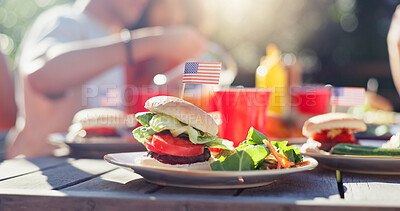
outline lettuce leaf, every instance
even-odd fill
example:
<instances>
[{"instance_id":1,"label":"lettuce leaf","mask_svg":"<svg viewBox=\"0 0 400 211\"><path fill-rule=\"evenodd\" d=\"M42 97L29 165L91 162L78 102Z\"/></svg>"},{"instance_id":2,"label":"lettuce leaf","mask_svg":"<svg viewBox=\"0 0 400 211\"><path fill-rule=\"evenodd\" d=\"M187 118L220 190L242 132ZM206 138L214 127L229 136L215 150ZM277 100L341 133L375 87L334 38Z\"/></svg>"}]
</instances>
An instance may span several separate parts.
<instances>
[{"instance_id":1,"label":"lettuce leaf","mask_svg":"<svg viewBox=\"0 0 400 211\"><path fill-rule=\"evenodd\" d=\"M297 147L293 146L287 146L288 141L280 141L282 142L271 141L271 145L277 147L279 153L283 155L288 158L290 162L294 162L294 163L303 161L303 157L300 153L299 149Z\"/></svg>"},{"instance_id":2,"label":"lettuce leaf","mask_svg":"<svg viewBox=\"0 0 400 211\"><path fill-rule=\"evenodd\" d=\"M282 154L288 158L290 162L295 162L293 163L301 162L303 161L303 157L300 153L299 149L296 147L292 146L288 146L284 148L283 147Z\"/></svg>"},{"instance_id":3,"label":"lettuce leaf","mask_svg":"<svg viewBox=\"0 0 400 211\"><path fill-rule=\"evenodd\" d=\"M205 147L210 148L215 148L227 150L233 150L233 142L223 139L217 138L213 140L204 144Z\"/></svg>"},{"instance_id":4,"label":"lettuce leaf","mask_svg":"<svg viewBox=\"0 0 400 211\"><path fill-rule=\"evenodd\" d=\"M251 127L248 132L248 135L246 139L247 143L253 145L259 144L263 144L263 139L269 140L268 139L265 135L258 131L253 127Z\"/></svg>"},{"instance_id":5,"label":"lettuce leaf","mask_svg":"<svg viewBox=\"0 0 400 211\"><path fill-rule=\"evenodd\" d=\"M274 163L267 161L269 160L264 160L258 165L257 169L259 170L263 170L267 167L272 166L277 164L275 161Z\"/></svg>"},{"instance_id":6,"label":"lettuce leaf","mask_svg":"<svg viewBox=\"0 0 400 211\"><path fill-rule=\"evenodd\" d=\"M142 126L137 128L132 131L134 138L140 142L140 143L144 144L146 140L147 139L151 139L153 134L157 133L149 127L146 127Z\"/></svg>"},{"instance_id":7,"label":"lettuce leaf","mask_svg":"<svg viewBox=\"0 0 400 211\"><path fill-rule=\"evenodd\" d=\"M276 165L276 163L271 163L265 159L270 153L270 149L261 141L268 138L267 137L252 127L248 133L247 139L241 143L234 150L230 151L223 151L224 155L221 155L219 159L211 164L211 168L216 171L234 171L257 170L261 170L266 168L267 166ZM288 141L275 142L277 141L271 141L271 145L277 148L277 151L287 157L290 161L295 163L303 161L303 157L297 148L293 146L287 146Z\"/></svg>"},{"instance_id":8,"label":"lettuce leaf","mask_svg":"<svg viewBox=\"0 0 400 211\"><path fill-rule=\"evenodd\" d=\"M136 113L135 116L136 120L142 125L146 127L149 127L150 126L149 123L151 119L152 119L155 114L154 114L150 112L138 112L140 113Z\"/></svg>"},{"instance_id":9,"label":"lettuce leaf","mask_svg":"<svg viewBox=\"0 0 400 211\"><path fill-rule=\"evenodd\" d=\"M155 114L149 123L150 126L154 131L159 132L166 130L170 131L172 135L176 137L182 134L187 134L189 138L190 141L195 144L204 144L210 142L215 141L217 137L201 132L198 130L188 125L184 124L180 122L176 119L170 116L162 114Z\"/></svg>"},{"instance_id":10,"label":"lettuce leaf","mask_svg":"<svg viewBox=\"0 0 400 211\"><path fill-rule=\"evenodd\" d=\"M166 130L169 130L173 136L177 137L179 135L183 133L188 134L189 138L190 141L195 144L202 144L202 143L198 141L199 132L197 130L190 126L184 124L180 122L176 119L170 116L161 114L156 114L150 121L150 126L154 131L159 132ZM202 140L205 141L211 141L209 140Z\"/></svg>"},{"instance_id":11,"label":"lettuce leaf","mask_svg":"<svg viewBox=\"0 0 400 211\"><path fill-rule=\"evenodd\" d=\"M135 129L133 132L135 138L144 144L145 139L152 135L161 132L165 130L169 130L172 135L176 137L179 136L187 136L192 143L197 144L206 144L206 147L219 148L232 150L232 144L226 140L222 141L216 137L200 131L188 125L187 125L168 115L162 114L154 114L150 112L140 112L135 115L135 119L143 125L140 130Z\"/></svg>"},{"instance_id":12,"label":"lettuce leaf","mask_svg":"<svg viewBox=\"0 0 400 211\"><path fill-rule=\"evenodd\" d=\"M263 161L265 157L269 155L269 151L266 147L259 145L251 145L240 151L237 151L227 157L223 157L222 161L220 160L214 162L210 164L212 170L217 171L242 171L255 170L259 164L259 163Z\"/></svg>"},{"instance_id":13,"label":"lettuce leaf","mask_svg":"<svg viewBox=\"0 0 400 211\"><path fill-rule=\"evenodd\" d=\"M278 153L282 154L283 153L283 149L287 146L288 141L281 141L279 142L275 141L271 141L270 143L277 148Z\"/></svg>"}]
</instances>

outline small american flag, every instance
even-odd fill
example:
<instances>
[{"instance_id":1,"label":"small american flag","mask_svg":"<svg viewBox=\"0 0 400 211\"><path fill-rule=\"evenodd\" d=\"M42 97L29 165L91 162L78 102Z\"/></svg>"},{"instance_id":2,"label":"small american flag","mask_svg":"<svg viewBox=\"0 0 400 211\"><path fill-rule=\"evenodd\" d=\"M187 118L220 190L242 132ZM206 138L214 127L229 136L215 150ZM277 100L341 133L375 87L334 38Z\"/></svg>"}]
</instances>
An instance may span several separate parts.
<instances>
[{"instance_id":1,"label":"small american flag","mask_svg":"<svg viewBox=\"0 0 400 211\"><path fill-rule=\"evenodd\" d=\"M334 105L350 107L351 106L364 106L365 100L365 89L363 88L343 87L333 87L332 89L331 104Z\"/></svg>"},{"instance_id":2,"label":"small american flag","mask_svg":"<svg viewBox=\"0 0 400 211\"><path fill-rule=\"evenodd\" d=\"M218 85L219 83L220 74L221 68L221 63L214 63L192 62L185 62L185 67L183 79L183 83L194 83L207 84L211 84Z\"/></svg>"}]
</instances>

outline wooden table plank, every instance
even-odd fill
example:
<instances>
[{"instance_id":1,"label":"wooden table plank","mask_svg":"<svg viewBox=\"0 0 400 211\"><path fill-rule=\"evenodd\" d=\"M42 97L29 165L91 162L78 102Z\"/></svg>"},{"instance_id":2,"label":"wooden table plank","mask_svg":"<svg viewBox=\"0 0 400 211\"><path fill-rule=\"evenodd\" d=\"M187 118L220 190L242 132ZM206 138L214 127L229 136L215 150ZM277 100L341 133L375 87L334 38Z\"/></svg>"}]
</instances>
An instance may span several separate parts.
<instances>
[{"instance_id":1,"label":"wooden table plank","mask_svg":"<svg viewBox=\"0 0 400 211\"><path fill-rule=\"evenodd\" d=\"M376 201L381 204L387 202L397 202L400 206L400 198L399 200L400 193L400 176L396 175L395 176L381 175L373 175L357 174L342 172L342 176L345 189L345 199L355 201Z\"/></svg>"},{"instance_id":2,"label":"wooden table plank","mask_svg":"<svg viewBox=\"0 0 400 211\"><path fill-rule=\"evenodd\" d=\"M140 210L210 210L283 209L310 210L350 210L355 209L372 210L385 208L389 210L397 210L400 206L397 197L400 193L400 178L396 176L384 176L362 175L343 173L343 180L346 188L346 199L340 199L337 190L335 172L319 168L312 171L290 175L277 181L269 186L241 190L209 190L163 187L147 183L141 176L109 164L102 160L86 159L60 159L64 161L53 166L52 162L57 163L57 159L47 158L38 161L11 160L0 164L0 174L12 167L22 165L19 169L10 171L15 177L7 177L0 181L0 210L43 210L56 209L79 210L106 210L110 209L127 210L135 209Z\"/></svg>"},{"instance_id":3,"label":"wooden table plank","mask_svg":"<svg viewBox=\"0 0 400 211\"><path fill-rule=\"evenodd\" d=\"M64 188L75 184L95 177L107 172L117 168L112 165L107 163L103 160L84 159L80 159L76 160L68 161L66 164L43 170L2 181L0 181L0 188L11 188L32 189L36 190L43 189L55 189Z\"/></svg>"},{"instance_id":4,"label":"wooden table plank","mask_svg":"<svg viewBox=\"0 0 400 211\"><path fill-rule=\"evenodd\" d=\"M0 210L31 210L33 209L38 210L135 210L227 210L231 211L236 210L304 210L333 210L331 211L341 210L341 211L358 209L367 210L398 210L399 206L390 203L377 206L376 202L367 201L363 202L358 201L332 200L302 200L294 201L289 199L278 197L243 197L205 196L201 195L197 197L181 195L166 195L143 194L99 192L62 191L46 190L24 190L24 191L12 189L0 190Z\"/></svg>"},{"instance_id":5,"label":"wooden table plank","mask_svg":"<svg viewBox=\"0 0 400 211\"><path fill-rule=\"evenodd\" d=\"M159 187L159 186L148 183L139 175L132 172L124 169L119 168L117 169L90 180L81 183L61 190L66 191L86 191L105 192L109 192L132 193L150 193L156 191Z\"/></svg>"},{"instance_id":6,"label":"wooden table plank","mask_svg":"<svg viewBox=\"0 0 400 211\"><path fill-rule=\"evenodd\" d=\"M16 159L6 160L0 163L0 181L26 174L39 171L39 170L46 169L58 166L65 164L69 161L74 160L72 159L65 158L47 157L39 157L41 158L25 159Z\"/></svg>"},{"instance_id":7,"label":"wooden table plank","mask_svg":"<svg viewBox=\"0 0 400 211\"><path fill-rule=\"evenodd\" d=\"M154 193L158 195L162 195L166 194L168 195L175 194L178 198L182 195L197 197L200 195L211 195L216 197L221 196L233 196L239 191L236 189L209 189L199 189L189 188L169 187L166 186Z\"/></svg>"},{"instance_id":8,"label":"wooden table plank","mask_svg":"<svg viewBox=\"0 0 400 211\"><path fill-rule=\"evenodd\" d=\"M245 189L238 197L247 196L277 197L286 198L292 198L298 200L312 200L316 198L339 199L337 185L334 171L329 171L318 167L311 171L294 174L280 179L273 183L267 186L256 188L249 189Z\"/></svg>"}]
</instances>

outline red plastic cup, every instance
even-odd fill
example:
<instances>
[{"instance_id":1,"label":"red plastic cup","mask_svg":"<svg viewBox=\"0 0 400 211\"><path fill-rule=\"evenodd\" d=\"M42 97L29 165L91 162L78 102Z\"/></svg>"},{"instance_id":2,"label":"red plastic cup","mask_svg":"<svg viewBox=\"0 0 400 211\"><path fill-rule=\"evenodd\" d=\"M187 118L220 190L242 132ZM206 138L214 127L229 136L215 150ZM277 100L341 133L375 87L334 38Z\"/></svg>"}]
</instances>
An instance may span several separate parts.
<instances>
[{"instance_id":1,"label":"red plastic cup","mask_svg":"<svg viewBox=\"0 0 400 211\"><path fill-rule=\"evenodd\" d=\"M262 133L266 134L267 112L271 90L267 89L247 88L235 88L232 89L217 91L212 100L216 110L220 112L222 123L219 128L218 136L220 137L234 142L235 147L239 145L239 143L246 139L248 131L251 127L253 127Z\"/></svg>"},{"instance_id":2,"label":"red plastic cup","mask_svg":"<svg viewBox=\"0 0 400 211\"><path fill-rule=\"evenodd\" d=\"M297 87L293 87L291 91L292 101L292 106L294 106L296 111L300 114L304 114L315 115L327 113L329 110L330 98L331 92L330 87L319 85L309 85L307 86Z\"/></svg>"}]
</instances>

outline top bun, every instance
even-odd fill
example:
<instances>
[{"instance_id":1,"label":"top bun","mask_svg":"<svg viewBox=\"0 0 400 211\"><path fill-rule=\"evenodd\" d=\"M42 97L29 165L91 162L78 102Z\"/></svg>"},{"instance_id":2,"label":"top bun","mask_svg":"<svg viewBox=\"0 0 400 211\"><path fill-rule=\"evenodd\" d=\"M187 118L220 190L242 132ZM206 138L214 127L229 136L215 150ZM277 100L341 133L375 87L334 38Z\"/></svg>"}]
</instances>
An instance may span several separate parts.
<instances>
[{"instance_id":1,"label":"top bun","mask_svg":"<svg viewBox=\"0 0 400 211\"><path fill-rule=\"evenodd\" d=\"M204 111L192 104L186 101L176 97L168 96L156 96L158 97L153 97L147 100L144 107L153 112L158 113L162 113L173 117L180 121L204 132L208 133L212 135L216 135L218 131L218 127L213 118L208 114Z\"/></svg>"},{"instance_id":2,"label":"top bun","mask_svg":"<svg viewBox=\"0 0 400 211\"><path fill-rule=\"evenodd\" d=\"M85 109L80 111L76 113L73 119L73 124L79 124L84 128L107 127L117 128L121 127L125 127L127 126L126 121L126 113L122 111L116 109L108 108L91 108L89 109Z\"/></svg>"},{"instance_id":3,"label":"top bun","mask_svg":"<svg viewBox=\"0 0 400 211\"><path fill-rule=\"evenodd\" d=\"M305 136L309 137L316 133L323 131L321 130L337 129L344 128L348 129L353 132L360 132L366 130L366 124L361 120L354 117L353 115L345 113L328 113L326 114L319 115L309 118L304 124L302 132Z\"/></svg>"}]
</instances>

